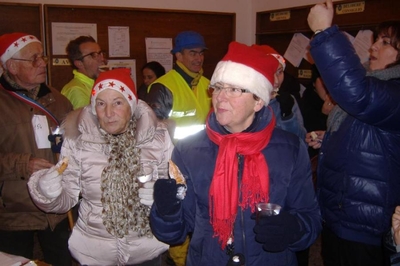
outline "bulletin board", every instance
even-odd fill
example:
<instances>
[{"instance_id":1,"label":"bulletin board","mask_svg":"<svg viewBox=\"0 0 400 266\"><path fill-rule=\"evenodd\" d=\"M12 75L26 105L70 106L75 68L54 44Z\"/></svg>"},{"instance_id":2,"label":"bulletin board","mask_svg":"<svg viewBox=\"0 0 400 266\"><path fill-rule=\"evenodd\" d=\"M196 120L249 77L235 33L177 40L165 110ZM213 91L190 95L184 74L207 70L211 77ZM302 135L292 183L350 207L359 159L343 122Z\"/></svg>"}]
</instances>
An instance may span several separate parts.
<instances>
[{"instance_id":1,"label":"bulletin board","mask_svg":"<svg viewBox=\"0 0 400 266\"><path fill-rule=\"evenodd\" d=\"M311 39L312 33L307 24L307 17L312 5L289 9L275 10L264 12L258 12L256 16L256 44L267 44L275 48L280 54L284 54L292 39L294 33L301 33ZM340 29L346 31L355 37L359 30L367 29L374 30L379 22L390 20L399 20L400 0L368 0L360 1L346 1L334 2L334 8L339 4L363 2L365 3L363 12L358 12L339 15L335 13L333 23L339 25ZM305 69L310 70L312 65L307 61L303 59L298 67L294 66L288 61L286 71L294 77L298 77L299 70ZM272 21L270 17L271 13L278 14L276 13L290 11L290 19ZM311 80L299 78L300 82L306 85Z\"/></svg>"},{"instance_id":2,"label":"bulletin board","mask_svg":"<svg viewBox=\"0 0 400 266\"><path fill-rule=\"evenodd\" d=\"M18 32L22 32L26 33L31 34L42 40L43 40L42 29L42 9L40 4L33 4L11 3L0 3L0 35L7 33Z\"/></svg>"},{"instance_id":3,"label":"bulletin board","mask_svg":"<svg viewBox=\"0 0 400 266\"><path fill-rule=\"evenodd\" d=\"M95 23L97 26L97 41L102 49L107 52L109 46L108 41L108 26L129 26L130 52L130 57L112 58L111 59L136 59L136 75L139 86L141 83L141 76L140 69L146 62L145 37L160 38L174 38L180 31L187 30L194 30L203 35L208 49L205 53L205 61L203 67L205 77L210 78L217 63L225 55L229 43L235 39L235 22L236 18L234 13L205 12L126 8L127 7L106 7L84 6L52 5L44 5L45 23L45 29L47 44L47 53L50 57L49 72L49 81L52 86L60 90L72 77L72 68L69 66L54 65L52 61L54 57L60 58L61 56L52 54L52 41L51 23L55 22L90 23Z\"/></svg>"}]
</instances>

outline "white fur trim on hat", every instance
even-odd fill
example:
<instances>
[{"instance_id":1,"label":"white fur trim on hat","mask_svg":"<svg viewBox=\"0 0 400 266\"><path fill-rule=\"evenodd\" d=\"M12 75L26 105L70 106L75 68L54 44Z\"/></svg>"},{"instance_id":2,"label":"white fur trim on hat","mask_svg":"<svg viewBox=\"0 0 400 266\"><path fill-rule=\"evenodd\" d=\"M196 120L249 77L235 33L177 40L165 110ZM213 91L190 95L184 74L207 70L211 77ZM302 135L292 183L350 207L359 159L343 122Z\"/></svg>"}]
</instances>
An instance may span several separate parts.
<instances>
[{"instance_id":1,"label":"white fur trim on hat","mask_svg":"<svg viewBox=\"0 0 400 266\"><path fill-rule=\"evenodd\" d=\"M217 65L211 79L210 84L223 83L249 90L264 101L266 106L269 104L270 98L271 93L273 89L273 86L269 80L265 76L254 69L243 64L238 63L231 61L220 61Z\"/></svg>"},{"instance_id":2,"label":"white fur trim on hat","mask_svg":"<svg viewBox=\"0 0 400 266\"><path fill-rule=\"evenodd\" d=\"M96 99L98 94L105 90L110 89L117 91L123 95L128 102L131 108L131 112L132 116L133 114L136 109L137 104L137 100L135 95L129 87L124 83L116 79L105 79L98 82L93 86L91 100L92 112L95 116L96 114Z\"/></svg>"},{"instance_id":3,"label":"white fur trim on hat","mask_svg":"<svg viewBox=\"0 0 400 266\"><path fill-rule=\"evenodd\" d=\"M5 50L3 54L1 56L1 61L4 65L7 60L9 60L15 54L22 49L27 45L31 43L36 42L41 43L35 36L31 35L24 35L26 36L19 37L19 38L15 40L11 40L12 42ZM13 37L12 34L11 37Z\"/></svg>"},{"instance_id":4,"label":"white fur trim on hat","mask_svg":"<svg viewBox=\"0 0 400 266\"><path fill-rule=\"evenodd\" d=\"M286 66L285 59L283 58L284 57L278 54L271 53L270 55L274 56L279 62L282 66L283 68L284 71Z\"/></svg>"}]
</instances>

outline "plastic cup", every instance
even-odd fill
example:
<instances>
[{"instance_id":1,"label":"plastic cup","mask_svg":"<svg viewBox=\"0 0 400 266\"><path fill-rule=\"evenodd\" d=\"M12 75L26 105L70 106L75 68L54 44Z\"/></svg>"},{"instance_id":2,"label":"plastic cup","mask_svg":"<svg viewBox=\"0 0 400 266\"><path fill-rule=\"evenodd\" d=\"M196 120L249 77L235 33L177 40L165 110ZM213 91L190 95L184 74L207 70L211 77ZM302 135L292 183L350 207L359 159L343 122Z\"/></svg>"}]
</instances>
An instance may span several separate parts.
<instances>
[{"instance_id":1,"label":"plastic cup","mask_svg":"<svg viewBox=\"0 0 400 266\"><path fill-rule=\"evenodd\" d=\"M259 217L266 216L270 216L277 215L280 213L281 207L280 205L271 203L258 203L257 206L257 214Z\"/></svg>"}]
</instances>

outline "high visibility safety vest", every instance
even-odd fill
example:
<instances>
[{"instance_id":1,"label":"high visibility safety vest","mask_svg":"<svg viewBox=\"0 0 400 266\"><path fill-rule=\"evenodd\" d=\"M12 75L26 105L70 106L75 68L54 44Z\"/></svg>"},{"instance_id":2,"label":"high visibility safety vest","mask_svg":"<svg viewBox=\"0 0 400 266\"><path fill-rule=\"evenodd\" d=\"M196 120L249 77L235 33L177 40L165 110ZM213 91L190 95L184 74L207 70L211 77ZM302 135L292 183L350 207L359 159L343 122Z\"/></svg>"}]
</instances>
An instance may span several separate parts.
<instances>
[{"instance_id":1,"label":"high visibility safety vest","mask_svg":"<svg viewBox=\"0 0 400 266\"><path fill-rule=\"evenodd\" d=\"M201 77L196 89L192 90L182 76L176 70L170 70L167 74L156 80L156 83L161 83L170 90L173 96L173 104L172 109L168 117L176 122L176 126L174 135L174 139L182 139L199 131L204 129L207 115L211 107L211 99L208 93L209 80L205 77Z\"/></svg>"}]
</instances>

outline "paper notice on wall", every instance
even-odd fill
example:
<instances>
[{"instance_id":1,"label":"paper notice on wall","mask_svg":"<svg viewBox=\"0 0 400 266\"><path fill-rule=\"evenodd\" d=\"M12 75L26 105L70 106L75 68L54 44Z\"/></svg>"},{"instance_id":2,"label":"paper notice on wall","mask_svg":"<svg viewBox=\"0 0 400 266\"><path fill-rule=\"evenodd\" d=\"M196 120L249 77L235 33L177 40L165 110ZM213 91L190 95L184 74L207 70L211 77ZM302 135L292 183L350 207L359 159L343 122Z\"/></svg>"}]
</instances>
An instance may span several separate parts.
<instances>
[{"instance_id":1,"label":"paper notice on wall","mask_svg":"<svg viewBox=\"0 0 400 266\"><path fill-rule=\"evenodd\" d=\"M146 47L146 52L147 62L156 61L163 65L167 73L171 68L172 70L173 60L173 55L171 54L172 46L172 38L147 38L145 39Z\"/></svg>"},{"instance_id":2,"label":"paper notice on wall","mask_svg":"<svg viewBox=\"0 0 400 266\"><path fill-rule=\"evenodd\" d=\"M136 60L134 59L119 59L121 60L116 59L114 60L108 60L107 68L110 70L120 68L126 68L130 70L131 76L131 77L136 85L137 84L136 75Z\"/></svg>"},{"instance_id":3,"label":"paper notice on wall","mask_svg":"<svg viewBox=\"0 0 400 266\"><path fill-rule=\"evenodd\" d=\"M293 36L291 41L284 55L284 56L293 66L298 67L300 64L307 51L307 48L309 44L310 40L309 38L304 35L300 33L295 33Z\"/></svg>"},{"instance_id":4,"label":"paper notice on wall","mask_svg":"<svg viewBox=\"0 0 400 266\"><path fill-rule=\"evenodd\" d=\"M108 29L109 52L109 54L108 54L110 58L115 57L129 57L130 55L130 44L129 27L123 26L109 26Z\"/></svg>"},{"instance_id":5,"label":"paper notice on wall","mask_svg":"<svg viewBox=\"0 0 400 266\"><path fill-rule=\"evenodd\" d=\"M52 38L52 55L66 55L66 47L70 40L72 40L80 36L92 36L97 42L97 25L92 23L65 23L51 22Z\"/></svg>"}]
</instances>

